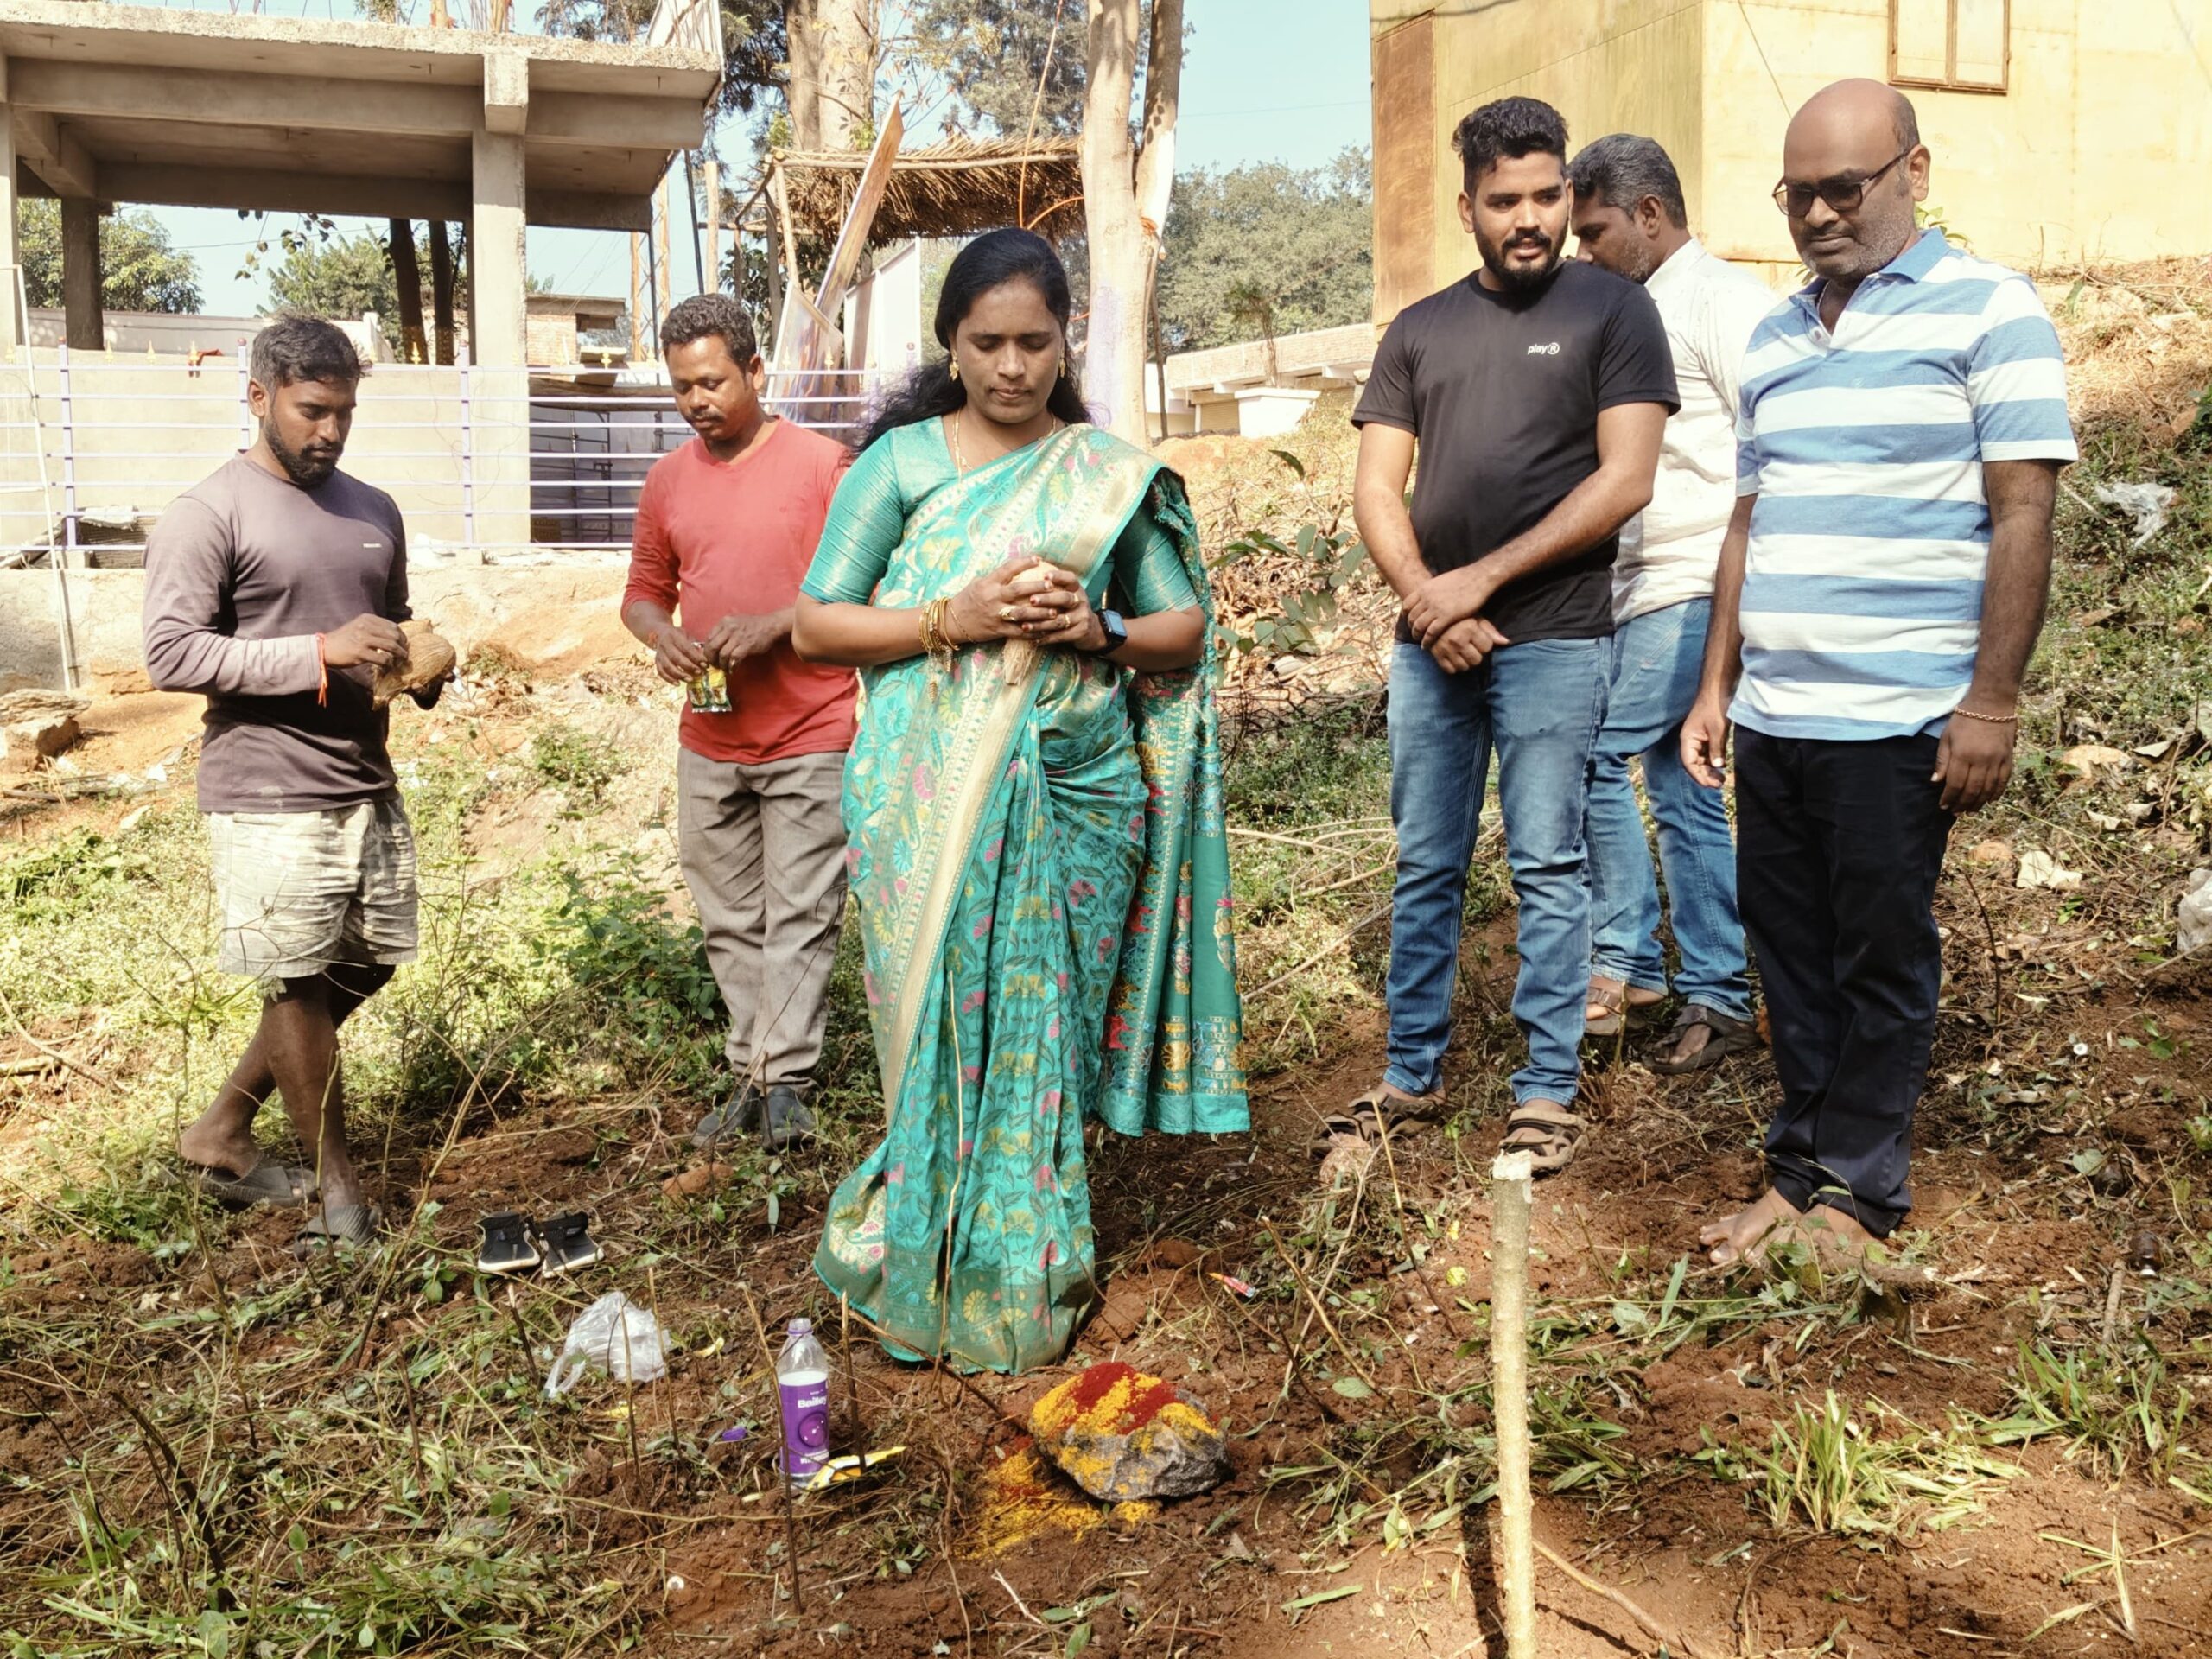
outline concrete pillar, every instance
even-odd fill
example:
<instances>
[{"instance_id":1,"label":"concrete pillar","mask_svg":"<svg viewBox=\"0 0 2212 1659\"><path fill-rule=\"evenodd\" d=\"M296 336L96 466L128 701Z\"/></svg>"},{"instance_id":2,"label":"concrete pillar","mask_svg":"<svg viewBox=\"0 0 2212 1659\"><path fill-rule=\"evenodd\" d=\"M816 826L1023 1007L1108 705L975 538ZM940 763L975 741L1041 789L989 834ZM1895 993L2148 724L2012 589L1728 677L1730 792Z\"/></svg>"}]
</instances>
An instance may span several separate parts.
<instances>
[{"instance_id":1,"label":"concrete pillar","mask_svg":"<svg viewBox=\"0 0 2212 1659\"><path fill-rule=\"evenodd\" d=\"M60 207L66 342L73 351L102 351L105 347L99 204L86 199L62 197Z\"/></svg>"},{"instance_id":2,"label":"concrete pillar","mask_svg":"<svg viewBox=\"0 0 2212 1659\"><path fill-rule=\"evenodd\" d=\"M17 307L17 268L21 258L18 232L17 168L13 135L12 113L7 90L6 59L0 57L0 359L14 360L24 325Z\"/></svg>"},{"instance_id":3,"label":"concrete pillar","mask_svg":"<svg viewBox=\"0 0 2212 1659\"><path fill-rule=\"evenodd\" d=\"M529 431L527 363L524 139L518 132L480 130L474 134L467 279L471 308L470 382L474 540L480 550L497 558L530 543Z\"/></svg>"},{"instance_id":4,"label":"concrete pillar","mask_svg":"<svg viewBox=\"0 0 2212 1659\"><path fill-rule=\"evenodd\" d=\"M525 363L525 239L524 141L519 135L479 130L474 135L472 156L472 211L468 253L472 310L471 362L486 366L519 367Z\"/></svg>"}]
</instances>

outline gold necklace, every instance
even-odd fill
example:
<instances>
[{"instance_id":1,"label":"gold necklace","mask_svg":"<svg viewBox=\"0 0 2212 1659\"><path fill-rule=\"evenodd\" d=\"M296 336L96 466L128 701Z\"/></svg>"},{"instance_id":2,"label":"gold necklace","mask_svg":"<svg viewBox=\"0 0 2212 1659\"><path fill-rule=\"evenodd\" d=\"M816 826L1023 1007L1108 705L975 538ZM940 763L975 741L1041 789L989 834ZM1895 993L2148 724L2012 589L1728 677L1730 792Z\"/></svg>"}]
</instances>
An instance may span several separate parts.
<instances>
[{"instance_id":1,"label":"gold necklace","mask_svg":"<svg viewBox=\"0 0 2212 1659\"><path fill-rule=\"evenodd\" d=\"M950 445L951 456L955 461L957 475L963 475L968 469L964 458L964 448L961 442L967 405L963 404L954 414ZM1029 441L1033 444L1055 435L1065 423L1055 415L1046 433L1040 435L1039 439ZM1027 444L1016 448L1030 447ZM1002 453L1010 454L1012 449Z\"/></svg>"}]
</instances>

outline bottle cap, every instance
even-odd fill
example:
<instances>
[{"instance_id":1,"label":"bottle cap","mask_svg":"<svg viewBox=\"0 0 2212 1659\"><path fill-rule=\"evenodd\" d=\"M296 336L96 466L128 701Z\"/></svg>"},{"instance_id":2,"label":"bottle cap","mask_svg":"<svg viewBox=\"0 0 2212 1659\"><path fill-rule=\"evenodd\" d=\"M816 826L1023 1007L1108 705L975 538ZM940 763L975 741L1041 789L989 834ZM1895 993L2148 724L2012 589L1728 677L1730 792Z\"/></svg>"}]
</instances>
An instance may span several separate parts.
<instances>
[{"instance_id":1,"label":"bottle cap","mask_svg":"<svg viewBox=\"0 0 2212 1659\"><path fill-rule=\"evenodd\" d=\"M787 1334L792 1337L810 1335L813 1328L810 1319L798 1318L790 1320L787 1328Z\"/></svg>"}]
</instances>

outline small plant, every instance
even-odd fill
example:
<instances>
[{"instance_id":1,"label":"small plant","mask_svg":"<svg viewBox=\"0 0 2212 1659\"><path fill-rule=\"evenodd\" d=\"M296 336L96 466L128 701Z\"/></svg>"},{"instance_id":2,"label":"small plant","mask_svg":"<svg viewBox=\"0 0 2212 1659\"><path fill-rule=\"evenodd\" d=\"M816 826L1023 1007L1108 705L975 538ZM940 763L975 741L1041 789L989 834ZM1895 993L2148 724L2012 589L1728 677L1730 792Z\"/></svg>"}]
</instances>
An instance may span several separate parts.
<instances>
[{"instance_id":1,"label":"small plant","mask_svg":"<svg viewBox=\"0 0 2212 1659\"><path fill-rule=\"evenodd\" d=\"M1789 1420L1774 1424L1768 1449L1746 1452L1713 1444L1695 1456L1723 1477L1748 1480L1771 1525L1780 1528L1799 1520L1826 1534L1891 1534L1913 1529L1938 1530L1978 1511L1988 1487L2022 1471L1994 1458L1968 1437L1923 1429L1898 1416L1908 1434L1878 1440L1829 1389L1820 1408L1798 1407ZM1896 1415L1878 1405L1872 1408L1885 1416Z\"/></svg>"},{"instance_id":2,"label":"small plant","mask_svg":"<svg viewBox=\"0 0 2212 1659\"><path fill-rule=\"evenodd\" d=\"M601 804L610 784L625 769L619 752L611 741L563 721L540 732L532 740L531 753L531 766L542 779L564 791L568 798L564 815L574 817Z\"/></svg>"},{"instance_id":3,"label":"small plant","mask_svg":"<svg viewBox=\"0 0 2212 1659\"><path fill-rule=\"evenodd\" d=\"M1290 544L1265 531L1254 531L1230 543L1219 563L1224 568L1264 553L1294 563L1294 574L1274 613L1255 617L1249 632L1231 635L1237 648L1246 652L1314 653L1319 648L1316 631L1336 620L1339 591L1356 576L1368 557L1366 547L1351 528L1301 524ZM1287 451L1277 451L1290 465L1299 465Z\"/></svg>"},{"instance_id":4,"label":"small plant","mask_svg":"<svg viewBox=\"0 0 2212 1659\"><path fill-rule=\"evenodd\" d=\"M2187 1390L2169 1382L2164 1360L2147 1341L2122 1351L2092 1347L2061 1356L2042 1343L2022 1350L2014 1393L2018 1407L2010 1416L1989 1424L1986 1436L1994 1444L2022 1443L2054 1435L2069 1440L2069 1455L2087 1455L2095 1468L2118 1478L2139 1454L2155 1478L2165 1476L2181 1446L2181 1437L2194 1403Z\"/></svg>"}]
</instances>

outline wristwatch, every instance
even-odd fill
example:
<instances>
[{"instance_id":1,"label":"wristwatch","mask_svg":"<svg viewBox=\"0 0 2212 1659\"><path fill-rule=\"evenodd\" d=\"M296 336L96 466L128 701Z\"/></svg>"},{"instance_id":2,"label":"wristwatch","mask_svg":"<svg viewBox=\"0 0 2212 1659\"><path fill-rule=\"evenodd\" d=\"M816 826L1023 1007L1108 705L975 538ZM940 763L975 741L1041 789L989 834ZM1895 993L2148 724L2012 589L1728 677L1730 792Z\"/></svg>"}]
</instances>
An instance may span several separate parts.
<instances>
[{"instance_id":1,"label":"wristwatch","mask_svg":"<svg viewBox=\"0 0 2212 1659\"><path fill-rule=\"evenodd\" d=\"M1104 636L1103 645L1086 653L1096 657L1110 658L1128 643L1128 632L1125 621L1119 613L1111 609L1101 608L1096 613Z\"/></svg>"}]
</instances>

